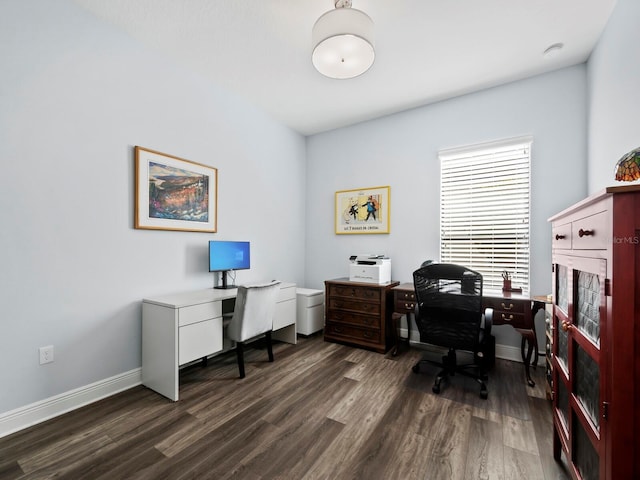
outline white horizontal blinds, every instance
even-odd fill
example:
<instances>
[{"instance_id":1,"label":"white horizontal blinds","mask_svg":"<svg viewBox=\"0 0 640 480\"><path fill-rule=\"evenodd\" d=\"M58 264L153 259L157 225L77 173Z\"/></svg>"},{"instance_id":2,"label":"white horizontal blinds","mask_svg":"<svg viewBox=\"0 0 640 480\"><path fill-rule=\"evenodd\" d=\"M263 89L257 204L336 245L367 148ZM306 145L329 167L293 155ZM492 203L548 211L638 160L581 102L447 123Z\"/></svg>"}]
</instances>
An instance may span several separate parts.
<instances>
[{"instance_id":1,"label":"white horizontal blinds","mask_svg":"<svg viewBox=\"0 0 640 480\"><path fill-rule=\"evenodd\" d=\"M438 154L441 162L441 262L462 264L483 274L484 290L500 290L502 286L502 272L506 270L511 275L513 287L521 287L525 292L529 292L529 274L530 160L531 138L527 137L508 141L442 151Z\"/></svg>"}]
</instances>

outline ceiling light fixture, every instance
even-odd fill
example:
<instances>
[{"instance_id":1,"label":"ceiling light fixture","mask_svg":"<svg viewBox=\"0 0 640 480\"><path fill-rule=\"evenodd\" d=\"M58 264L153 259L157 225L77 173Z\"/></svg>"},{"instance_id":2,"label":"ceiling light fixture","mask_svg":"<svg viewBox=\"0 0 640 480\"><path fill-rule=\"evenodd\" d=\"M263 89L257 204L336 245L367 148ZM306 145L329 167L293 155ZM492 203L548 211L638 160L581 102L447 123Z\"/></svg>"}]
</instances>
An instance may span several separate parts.
<instances>
[{"instance_id":1,"label":"ceiling light fixture","mask_svg":"<svg viewBox=\"0 0 640 480\"><path fill-rule=\"evenodd\" d=\"M351 8L352 0L335 0L335 9L324 13L316 22L313 27L312 34L313 47L312 62L315 68L322 74L330 78L341 79L353 78L366 72L372 65L375 57L374 44L374 25L372 19L362 11Z\"/></svg>"},{"instance_id":2,"label":"ceiling light fixture","mask_svg":"<svg viewBox=\"0 0 640 480\"><path fill-rule=\"evenodd\" d=\"M564 44L562 43L555 43L551 45L542 53L545 58L549 58L553 57L557 54L564 48Z\"/></svg>"}]
</instances>

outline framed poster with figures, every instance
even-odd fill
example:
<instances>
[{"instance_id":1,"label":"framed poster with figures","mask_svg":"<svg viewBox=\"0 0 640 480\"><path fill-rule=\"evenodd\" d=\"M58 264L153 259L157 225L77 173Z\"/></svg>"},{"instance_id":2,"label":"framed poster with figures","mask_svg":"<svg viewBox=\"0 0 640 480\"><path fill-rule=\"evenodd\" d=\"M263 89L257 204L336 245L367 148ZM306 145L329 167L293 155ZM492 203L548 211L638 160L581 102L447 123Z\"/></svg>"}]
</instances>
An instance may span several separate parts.
<instances>
[{"instance_id":1,"label":"framed poster with figures","mask_svg":"<svg viewBox=\"0 0 640 480\"><path fill-rule=\"evenodd\" d=\"M386 186L376 187L337 191L335 195L335 234L373 234L390 233L390 187Z\"/></svg>"}]
</instances>

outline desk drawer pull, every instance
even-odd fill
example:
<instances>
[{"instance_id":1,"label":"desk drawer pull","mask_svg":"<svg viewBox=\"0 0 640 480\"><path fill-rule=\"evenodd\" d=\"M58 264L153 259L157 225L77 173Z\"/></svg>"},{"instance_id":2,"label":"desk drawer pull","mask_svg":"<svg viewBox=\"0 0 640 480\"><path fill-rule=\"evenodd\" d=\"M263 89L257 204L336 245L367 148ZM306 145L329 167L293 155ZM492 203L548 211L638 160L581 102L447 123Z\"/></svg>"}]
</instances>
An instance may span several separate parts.
<instances>
[{"instance_id":1,"label":"desk drawer pull","mask_svg":"<svg viewBox=\"0 0 640 480\"><path fill-rule=\"evenodd\" d=\"M512 321L514 319L513 314L509 315L508 317L503 313L501 316L502 320L507 321Z\"/></svg>"},{"instance_id":2,"label":"desk drawer pull","mask_svg":"<svg viewBox=\"0 0 640 480\"><path fill-rule=\"evenodd\" d=\"M410 303L409 304L405 304L405 309L409 309L410 310L414 309L414 304Z\"/></svg>"},{"instance_id":3,"label":"desk drawer pull","mask_svg":"<svg viewBox=\"0 0 640 480\"><path fill-rule=\"evenodd\" d=\"M503 302L502 301L501 306L504 310L512 310L514 305L511 302L508 306Z\"/></svg>"},{"instance_id":4,"label":"desk drawer pull","mask_svg":"<svg viewBox=\"0 0 640 480\"><path fill-rule=\"evenodd\" d=\"M555 238L556 241L561 240L566 238L566 236L564 235L557 234L556 233Z\"/></svg>"},{"instance_id":5,"label":"desk drawer pull","mask_svg":"<svg viewBox=\"0 0 640 480\"><path fill-rule=\"evenodd\" d=\"M592 228L592 230L586 230L580 229L578 233L579 237L588 236L593 236L595 232Z\"/></svg>"}]
</instances>

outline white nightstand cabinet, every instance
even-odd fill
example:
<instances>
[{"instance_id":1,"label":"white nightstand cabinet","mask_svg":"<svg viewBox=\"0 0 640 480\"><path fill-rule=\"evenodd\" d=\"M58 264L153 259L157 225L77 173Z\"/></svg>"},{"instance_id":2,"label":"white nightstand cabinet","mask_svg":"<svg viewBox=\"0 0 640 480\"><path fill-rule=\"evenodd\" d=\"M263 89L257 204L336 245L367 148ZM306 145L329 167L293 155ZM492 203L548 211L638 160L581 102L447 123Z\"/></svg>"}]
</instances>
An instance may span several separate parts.
<instances>
[{"instance_id":1,"label":"white nightstand cabinet","mask_svg":"<svg viewBox=\"0 0 640 480\"><path fill-rule=\"evenodd\" d=\"M324 294L323 290L318 290L301 288L297 288L297 328L299 333L305 335L310 335L324 328Z\"/></svg>"}]
</instances>

